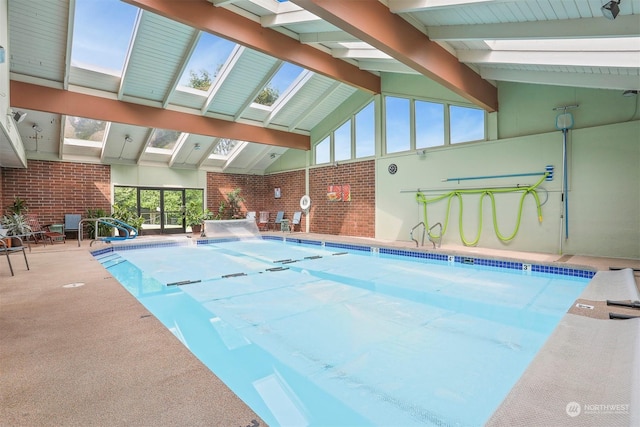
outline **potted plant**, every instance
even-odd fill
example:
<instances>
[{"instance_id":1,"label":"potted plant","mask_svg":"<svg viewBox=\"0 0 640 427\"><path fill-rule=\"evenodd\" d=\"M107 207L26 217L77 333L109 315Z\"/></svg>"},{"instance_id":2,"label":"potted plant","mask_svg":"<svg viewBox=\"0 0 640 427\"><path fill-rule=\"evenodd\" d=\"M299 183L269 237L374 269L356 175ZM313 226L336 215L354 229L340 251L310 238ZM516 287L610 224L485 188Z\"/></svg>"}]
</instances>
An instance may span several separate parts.
<instances>
[{"instance_id":1,"label":"potted plant","mask_svg":"<svg viewBox=\"0 0 640 427\"><path fill-rule=\"evenodd\" d=\"M191 227L193 235L200 235L202 231L202 225L204 221L212 218L212 214L207 208L203 209L201 205L196 201L190 201L185 208L185 222L187 227Z\"/></svg>"},{"instance_id":2,"label":"potted plant","mask_svg":"<svg viewBox=\"0 0 640 427\"><path fill-rule=\"evenodd\" d=\"M112 217L125 223L131 226L137 230L139 236L141 229L144 222L144 218L142 216L138 216L133 210L126 206L121 204L114 204L113 207ZM125 233L121 230L118 230L121 235Z\"/></svg>"},{"instance_id":3,"label":"potted plant","mask_svg":"<svg viewBox=\"0 0 640 427\"><path fill-rule=\"evenodd\" d=\"M13 214L4 215L1 220L2 228L6 231L7 237L14 236L23 236L28 235L32 231L23 214L15 213L11 213ZM18 239L11 239L9 238L5 240L8 246L14 246L14 241L18 241Z\"/></svg>"},{"instance_id":4,"label":"potted plant","mask_svg":"<svg viewBox=\"0 0 640 427\"><path fill-rule=\"evenodd\" d=\"M246 200L240 195L241 188L236 188L227 194L227 199L229 206L231 217L231 219L239 219L243 218L241 210L241 203Z\"/></svg>"},{"instance_id":5,"label":"potted plant","mask_svg":"<svg viewBox=\"0 0 640 427\"><path fill-rule=\"evenodd\" d=\"M12 204L8 206L8 209L11 213L16 214L25 214L28 210L28 208L25 200L20 198L17 196L15 196Z\"/></svg>"}]
</instances>

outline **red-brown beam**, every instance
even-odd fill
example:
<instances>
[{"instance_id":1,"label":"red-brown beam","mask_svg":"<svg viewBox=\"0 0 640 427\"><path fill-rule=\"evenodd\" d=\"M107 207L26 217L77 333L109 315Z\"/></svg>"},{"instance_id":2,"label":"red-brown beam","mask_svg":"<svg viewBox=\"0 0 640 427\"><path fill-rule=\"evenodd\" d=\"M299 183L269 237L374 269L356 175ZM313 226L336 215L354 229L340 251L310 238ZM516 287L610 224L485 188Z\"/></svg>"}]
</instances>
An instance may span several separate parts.
<instances>
[{"instance_id":1,"label":"red-brown beam","mask_svg":"<svg viewBox=\"0 0 640 427\"><path fill-rule=\"evenodd\" d=\"M390 12L388 8L378 0L341 1L337 0L289 0L317 16L391 56L404 64L439 83L468 100L490 112L498 111L497 89L447 51L400 17Z\"/></svg>"},{"instance_id":2,"label":"red-brown beam","mask_svg":"<svg viewBox=\"0 0 640 427\"><path fill-rule=\"evenodd\" d=\"M306 150L310 150L310 140L309 136L256 126L211 118L136 104L74 92L31 84L12 80L10 84L11 103L13 107L113 122L146 127L167 129L195 134L253 142L267 145Z\"/></svg>"}]
</instances>

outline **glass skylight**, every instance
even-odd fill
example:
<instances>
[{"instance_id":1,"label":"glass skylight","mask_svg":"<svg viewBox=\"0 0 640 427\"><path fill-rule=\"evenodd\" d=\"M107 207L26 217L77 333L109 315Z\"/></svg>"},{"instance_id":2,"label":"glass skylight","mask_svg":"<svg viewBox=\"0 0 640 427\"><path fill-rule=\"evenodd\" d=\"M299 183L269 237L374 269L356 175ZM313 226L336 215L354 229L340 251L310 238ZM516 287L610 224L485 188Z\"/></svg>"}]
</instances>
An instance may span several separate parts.
<instances>
[{"instance_id":1,"label":"glass skylight","mask_svg":"<svg viewBox=\"0 0 640 427\"><path fill-rule=\"evenodd\" d=\"M75 13L73 29L73 41L71 57L71 65L77 67L119 76L122 75L125 60L131 40L134 25L138 12L138 8L117 0L75 0Z\"/></svg>"},{"instance_id":2,"label":"glass skylight","mask_svg":"<svg viewBox=\"0 0 640 427\"><path fill-rule=\"evenodd\" d=\"M235 150L239 146L240 141L225 138L221 138L213 150L209 157L211 159L227 159Z\"/></svg>"},{"instance_id":3,"label":"glass skylight","mask_svg":"<svg viewBox=\"0 0 640 427\"><path fill-rule=\"evenodd\" d=\"M296 65L285 62L275 74L263 90L256 98L253 102L260 104L270 106L274 104L277 99L287 91L291 85L300 75L304 70L303 68Z\"/></svg>"},{"instance_id":4,"label":"glass skylight","mask_svg":"<svg viewBox=\"0 0 640 427\"><path fill-rule=\"evenodd\" d=\"M227 60L236 45L236 44L230 41L220 38L209 33L203 33L199 40L197 45L192 54L181 78L179 84L185 87L190 87L204 91L208 91L211 85L214 81L220 69Z\"/></svg>"},{"instance_id":5,"label":"glass skylight","mask_svg":"<svg viewBox=\"0 0 640 427\"><path fill-rule=\"evenodd\" d=\"M93 147L102 147L106 132L107 126L107 122L73 116L66 116L64 127L64 140L65 144Z\"/></svg>"},{"instance_id":6,"label":"glass skylight","mask_svg":"<svg viewBox=\"0 0 640 427\"><path fill-rule=\"evenodd\" d=\"M159 129L155 129L153 132L146 150L147 152L168 153L172 152L182 132L171 130Z\"/></svg>"}]
</instances>

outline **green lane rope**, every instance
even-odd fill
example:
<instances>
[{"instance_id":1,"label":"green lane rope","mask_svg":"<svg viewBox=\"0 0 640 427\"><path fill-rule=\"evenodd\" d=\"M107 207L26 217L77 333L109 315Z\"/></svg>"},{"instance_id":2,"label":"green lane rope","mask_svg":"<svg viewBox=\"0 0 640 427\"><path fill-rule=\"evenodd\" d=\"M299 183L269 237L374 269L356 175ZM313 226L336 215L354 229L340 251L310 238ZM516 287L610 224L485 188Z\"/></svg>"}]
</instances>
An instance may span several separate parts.
<instances>
[{"instance_id":1,"label":"green lane rope","mask_svg":"<svg viewBox=\"0 0 640 427\"><path fill-rule=\"evenodd\" d=\"M536 204L539 222L542 222L542 213L540 200L536 188L541 185L549 174L547 171L539 181L528 187L514 187L495 189L477 189L457 190L438 196L432 198L428 198L421 192L416 193L416 201L423 205L423 211L425 227L430 237L434 239L442 238L447 229L448 225L451 203L454 197L458 198L459 206L459 229L461 240L465 246L474 246L479 242L482 230L483 216L483 211L482 207L485 196L489 197L491 201L494 230L498 238L503 242L507 242L515 238L520 228L524 199L530 193L534 198ZM512 233L506 236L501 233L498 226L495 197L494 193L510 193L513 192L523 192L520 199L515 228ZM463 194L481 194L479 202L479 225L476 237L472 240L468 240L465 236L463 228L463 202L462 198ZM437 202L444 199L448 199L445 220L440 235L433 235L430 230L427 214L427 204Z\"/></svg>"}]
</instances>

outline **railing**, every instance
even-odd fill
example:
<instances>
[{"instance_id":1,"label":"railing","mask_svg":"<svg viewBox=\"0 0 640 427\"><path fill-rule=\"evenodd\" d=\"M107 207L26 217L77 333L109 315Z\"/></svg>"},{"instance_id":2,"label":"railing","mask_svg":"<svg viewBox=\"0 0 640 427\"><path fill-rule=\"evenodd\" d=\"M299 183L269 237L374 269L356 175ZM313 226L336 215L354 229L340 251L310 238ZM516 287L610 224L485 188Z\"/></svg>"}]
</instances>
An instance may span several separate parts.
<instances>
[{"instance_id":1,"label":"railing","mask_svg":"<svg viewBox=\"0 0 640 427\"><path fill-rule=\"evenodd\" d=\"M421 242L422 242L421 246L424 246L424 239L426 230L426 226L424 222L421 221L421 222L414 226L410 231L410 239L416 243L416 247L420 246L418 242L413 236L414 231L419 227L421 226L423 227L422 234L422 238Z\"/></svg>"},{"instance_id":2,"label":"railing","mask_svg":"<svg viewBox=\"0 0 640 427\"><path fill-rule=\"evenodd\" d=\"M439 222L435 224L429 228L428 233L424 222L421 222L416 225L410 230L410 239L416 243L416 247L424 246L425 233L428 237L429 241L431 241L435 250L437 244L438 249L441 245L442 233L442 224ZM422 225L422 235L421 244L419 244L418 240L414 238L413 234L415 230L419 228ZM440 232L437 237L433 236L432 232L435 227L440 227Z\"/></svg>"},{"instance_id":3,"label":"railing","mask_svg":"<svg viewBox=\"0 0 640 427\"><path fill-rule=\"evenodd\" d=\"M114 241L132 239L136 238L138 235L138 230L132 226L120 220L110 217L101 217L99 218L89 218L81 219L79 223L78 242L78 246L81 246L81 243L83 235L83 223L94 222L94 237L91 242L90 246L96 241L102 241L108 243ZM112 232L117 229L119 235L100 236L99 234L100 224L108 226Z\"/></svg>"}]
</instances>

